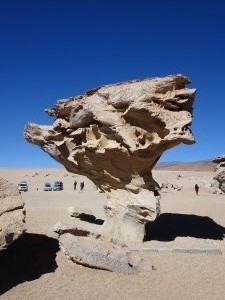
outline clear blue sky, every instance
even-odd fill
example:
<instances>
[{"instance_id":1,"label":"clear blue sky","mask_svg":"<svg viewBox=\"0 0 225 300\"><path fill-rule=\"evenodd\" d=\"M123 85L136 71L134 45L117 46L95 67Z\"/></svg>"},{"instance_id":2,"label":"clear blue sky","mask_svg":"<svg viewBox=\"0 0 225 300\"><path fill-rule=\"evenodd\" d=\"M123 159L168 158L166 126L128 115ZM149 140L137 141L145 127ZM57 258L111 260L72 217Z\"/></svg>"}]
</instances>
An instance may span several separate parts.
<instances>
[{"instance_id":1,"label":"clear blue sky","mask_svg":"<svg viewBox=\"0 0 225 300\"><path fill-rule=\"evenodd\" d=\"M197 88L197 94L194 106L194 117L192 127L197 143L191 146L180 146L172 149L164 154L161 161L189 161L212 158L225 153L225 141L224 137L225 127L224 119L225 105L224 93L225 73L225 1L195 1L161 0L156 1L144 0L135 1L121 0L106 1L100 0L0 0L0 89L1 109L0 126L1 124L0 167L55 167L57 163L39 148L26 142L23 137L23 128L28 121L43 124L51 124L53 120L44 113L44 109L54 106L57 100L82 93L88 89L105 84L131 79L181 73L188 76L192 81L192 86Z\"/></svg>"}]
</instances>

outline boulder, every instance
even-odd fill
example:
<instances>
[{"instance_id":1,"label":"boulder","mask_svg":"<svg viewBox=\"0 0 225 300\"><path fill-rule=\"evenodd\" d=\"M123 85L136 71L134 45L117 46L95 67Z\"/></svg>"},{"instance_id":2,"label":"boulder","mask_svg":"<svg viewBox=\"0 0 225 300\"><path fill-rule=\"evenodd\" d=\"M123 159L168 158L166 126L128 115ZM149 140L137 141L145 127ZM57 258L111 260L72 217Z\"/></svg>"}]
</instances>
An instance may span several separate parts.
<instances>
[{"instance_id":1,"label":"boulder","mask_svg":"<svg viewBox=\"0 0 225 300\"><path fill-rule=\"evenodd\" d=\"M94 220L96 219L93 213L90 209L85 209L77 207L68 207L67 209L70 216L73 217L83 219Z\"/></svg>"},{"instance_id":2,"label":"boulder","mask_svg":"<svg viewBox=\"0 0 225 300\"><path fill-rule=\"evenodd\" d=\"M218 181L219 185L219 189L223 192L221 193L225 193L225 155L223 155L218 157L213 160L214 163L217 163L217 165L214 171L216 172L216 176L213 178Z\"/></svg>"},{"instance_id":3,"label":"boulder","mask_svg":"<svg viewBox=\"0 0 225 300\"><path fill-rule=\"evenodd\" d=\"M62 250L69 259L78 264L86 266L97 269L105 270L115 272L127 274L135 273L143 271L148 271L152 270L152 266L149 262L142 259L136 254L129 252L129 249L125 246L122 247L111 243L106 241L99 241L95 239L80 237L75 236L69 233L66 233L60 237L60 246Z\"/></svg>"},{"instance_id":4,"label":"boulder","mask_svg":"<svg viewBox=\"0 0 225 300\"><path fill-rule=\"evenodd\" d=\"M100 233L100 226L96 224L92 223L79 221L73 223L75 224L72 225L66 224L60 221L56 223L53 230L55 232L60 236L66 233L70 233L76 236L83 236L85 237L92 236L96 238L98 238L101 236Z\"/></svg>"},{"instance_id":5,"label":"boulder","mask_svg":"<svg viewBox=\"0 0 225 300\"><path fill-rule=\"evenodd\" d=\"M0 251L5 249L15 240L24 233L26 229L25 226L25 215L24 204L21 198L21 196L14 184L10 183L6 180L0 176Z\"/></svg>"}]
</instances>

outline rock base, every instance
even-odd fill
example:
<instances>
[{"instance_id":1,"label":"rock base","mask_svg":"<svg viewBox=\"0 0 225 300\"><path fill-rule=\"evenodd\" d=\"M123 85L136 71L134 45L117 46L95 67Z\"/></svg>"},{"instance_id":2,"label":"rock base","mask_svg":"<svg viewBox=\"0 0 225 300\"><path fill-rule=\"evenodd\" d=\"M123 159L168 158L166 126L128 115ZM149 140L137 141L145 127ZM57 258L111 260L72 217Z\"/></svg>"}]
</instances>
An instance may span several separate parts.
<instances>
[{"instance_id":1,"label":"rock base","mask_svg":"<svg viewBox=\"0 0 225 300\"><path fill-rule=\"evenodd\" d=\"M102 226L94 223L89 223L95 218L89 210L87 216L84 211L70 207L68 210L71 216L74 216L74 223L73 227L58 221L53 230L59 234L59 241L61 249L69 259L78 264L92 268L127 274L131 274L143 271L149 271L153 269L149 262L145 261L139 257L136 253L132 253L127 245L119 241L110 242L106 236L102 235ZM85 217L91 217L89 221L83 221L89 219Z\"/></svg>"}]
</instances>

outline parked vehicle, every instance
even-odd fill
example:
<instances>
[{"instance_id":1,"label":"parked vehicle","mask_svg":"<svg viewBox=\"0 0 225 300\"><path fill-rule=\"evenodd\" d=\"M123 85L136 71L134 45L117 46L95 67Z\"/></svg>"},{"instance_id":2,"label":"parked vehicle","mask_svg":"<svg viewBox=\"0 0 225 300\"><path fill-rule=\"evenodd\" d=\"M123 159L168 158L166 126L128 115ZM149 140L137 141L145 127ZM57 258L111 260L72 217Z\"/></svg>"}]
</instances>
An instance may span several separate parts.
<instances>
[{"instance_id":1,"label":"parked vehicle","mask_svg":"<svg viewBox=\"0 0 225 300\"><path fill-rule=\"evenodd\" d=\"M24 191L24 192L28 191L28 185L26 181L21 181L18 185L17 187L19 192Z\"/></svg>"},{"instance_id":2,"label":"parked vehicle","mask_svg":"<svg viewBox=\"0 0 225 300\"><path fill-rule=\"evenodd\" d=\"M63 182L61 181L55 181L53 187L53 191L59 191L63 190Z\"/></svg>"},{"instance_id":3,"label":"parked vehicle","mask_svg":"<svg viewBox=\"0 0 225 300\"><path fill-rule=\"evenodd\" d=\"M46 182L45 181L43 190L46 191L52 191L52 187L50 182Z\"/></svg>"}]
</instances>

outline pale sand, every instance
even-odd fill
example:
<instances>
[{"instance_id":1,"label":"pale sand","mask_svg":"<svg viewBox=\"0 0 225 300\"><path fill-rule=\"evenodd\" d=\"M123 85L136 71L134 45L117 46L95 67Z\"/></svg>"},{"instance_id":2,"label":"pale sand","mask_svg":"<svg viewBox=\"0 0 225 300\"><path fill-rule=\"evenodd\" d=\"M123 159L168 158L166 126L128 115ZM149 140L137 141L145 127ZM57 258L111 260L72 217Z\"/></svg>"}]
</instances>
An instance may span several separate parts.
<instances>
[{"instance_id":1,"label":"pale sand","mask_svg":"<svg viewBox=\"0 0 225 300\"><path fill-rule=\"evenodd\" d=\"M199 182L210 182L214 176L213 172L155 171L154 176L158 182L173 182L183 186L183 190L179 192L162 193L161 203L162 213L161 218L152 228L152 241L146 241L142 247L154 249L221 249L223 255L161 252L144 252L143 257L149 260L156 270L136 275L126 275L91 269L77 265L68 260L63 253L59 251L57 237L52 228L57 221L73 222L67 212L67 206L87 207L93 211L98 218L104 219L103 206L106 202L105 195L97 193L94 185L84 177L85 187L84 191L73 191L73 180L77 180L79 189L80 176L69 174L63 169L0 169L1 176L16 184L23 179L28 181L30 190L22 195L26 205L27 216L26 220L28 229L26 234L6 251L0 253L0 287L1 299L19 300L52 299L163 299L225 299L225 243L221 238L225 229L225 195L212 195L206 188L200 188L200 195L196 196L194 192L194 183ZM62 178L66 190L59 192L44 192L42 186L44 181L52 181ZM178 173L182 175L181 179L176 179ZM39 175L32 177L37 171ZM39 191L35 190L39 185ZM45 177L46 173L51 175Z\"/></svg>"}]
</instances>

